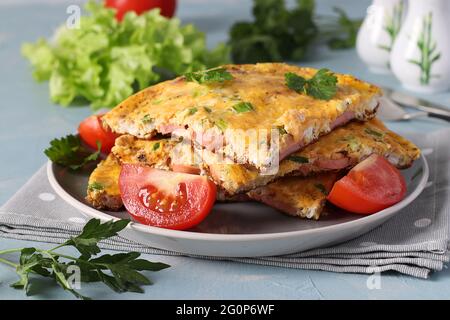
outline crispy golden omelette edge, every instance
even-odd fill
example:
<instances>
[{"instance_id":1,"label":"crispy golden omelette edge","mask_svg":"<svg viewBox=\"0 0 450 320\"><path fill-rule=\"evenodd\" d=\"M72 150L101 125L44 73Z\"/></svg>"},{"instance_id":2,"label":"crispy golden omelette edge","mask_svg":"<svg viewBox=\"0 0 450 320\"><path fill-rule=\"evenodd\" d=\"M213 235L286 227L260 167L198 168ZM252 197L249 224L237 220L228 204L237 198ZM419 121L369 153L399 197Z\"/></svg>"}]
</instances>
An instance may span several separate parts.
<instances>
[{"instance_id":1,"label":"crispy golden omelette edge","mask_svg":"<svg viewBox=\"0 0 450 320\"><path fill-rule=\"evenodd\" d=\"M147 140L137 139L136 137L129 135L122 135L116 139L115 144L111 151L112 154L118 159L119 163L124 163L141 164L164 170L170 170L170 160L169 156L171 151L175 146L176 142L170 139Z\"/></svg>"},{"instance_id":2,"label":"crispy golden omelette edge","mask_svg":"<svg viewBox=\"0 0 450 320\"><path fill-rule=\"evenodd\" d=\"M104 209L113 211L117 211L121 209L123 205L119 188L119 178L121 167L117 158L111 152L106 159L101 161L90 175L88 183L86 200L94 207L98 209Z\"/></svg>"},{"instance_id":3,"label":"crispy golden omelette edge","mask_svg":"<svg viewBox=\"0 0 450 320\"><path fill-rule=\"evenodd\" d=\"M284 73L293 72L305 77L311 77L318 70L310 68L303 68L280 63L263 63L252 65L228 65L224 66L234 76L234 80L208 86L186 81L181 77L161 83L143 90L127 99L105 115L102 120L115 132L121 134L128 134L141 138L150 138L158 132L165 134L172 128L188 128L197 132L212 130L218 135L222 134L223 127L217 124L226 122L228 129L262 129L269 130L282 127L285 133L280 141L280 150L298 150L332 130L334 121L342 121L337 125L342 125L349 120L349 112L358 120L367 120L374 116L381 90L375 86L345 74L336 74L338 81L338 91L335 97L328 101L316 99L306 95L296 93L285 85ZM241 101L250 102L254 108L251 112L239 113L233 112L233 105ZM230 156L240 153L232 140L221 151ZM253 162L248 154L238 154L240 163L248 163L260 169L263 164Z\"/></svg>"},{"instance_id":4,"label":"crispy golden omelette edge","mask_svg":"<svg viewBox=\"0 0 450 320\"><path fill-rule=\"evenodd\" d=\"M327 196L339 176L339 172L328 172L308 177L299 177L294 176L281 178L265 186L260 187L250 191L246 194L252 199L261 202L278 210L288 215L303 218L318 220L322 214L326 201Z\"/></svg>"},{"instance_id":5,"label":"crispy golden omelette edge","mask_svg":"<svg viewBox=\"0 0 450 320\"><path fill-rule=\"evenodd\" d=\"M169 139L151 140L153 141L141 140L129 135L124 135L116 138L116 143L111 152L106 159L100 162L90 175L88 184L86 200L94 207L98 209L104 209L114 211L118 211L123 207L123 203L121 199L119 187L119 177L122 163L141 164L146 165L163 170L170 170L170 154L177 142ZM217 194L217 201L224 202L241 202L250 200L246 194L239 194L230 196L223 190L219 186Z\"/></svg>"}]
</instances>

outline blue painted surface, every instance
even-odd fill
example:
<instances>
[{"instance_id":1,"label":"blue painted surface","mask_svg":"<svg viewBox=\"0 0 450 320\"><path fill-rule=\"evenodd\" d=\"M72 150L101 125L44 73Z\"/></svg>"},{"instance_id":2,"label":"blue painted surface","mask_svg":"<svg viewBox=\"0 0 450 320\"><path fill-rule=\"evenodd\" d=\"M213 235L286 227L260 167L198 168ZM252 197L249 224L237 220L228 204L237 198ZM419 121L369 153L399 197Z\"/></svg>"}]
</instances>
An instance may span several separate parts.
<instances>
[{"instance_id":1,"label":"blue painted surface","mask_svg":"<svg viewBox=\"0 0 450 320\"><path fill-rule=\"evenodd\" d=\"M450 298L450 271L446 269L432 275L430 280L420 280L392 273L384 274L381 279L381 290L369 290L366 285L367 275L333 273L317 271L297 270L232 263L207 261L187 258L146 255L146 258L171 264L172 268L150 275L156 284L146 289L145 295L135 294L117 295L101 285L84 285L82 293L97 299L112 299L116 298L133 299L230 299L248 298L275 299L279 298L294 299L396 299ZM52 138L72 132L81 119L90 114L89 108L83 107L62 108L49 102L47 85L33 82L28 64L19 54L21 43L49 35L66 18L65 9L68 3L73 3L78 1L44 0L25 0L15 1L3 0L0 4L0 161L0 204L4 203L46 160L42 152ZM226 40L228 27L236 20L248 19L250 12L250 0L181 0L178 15L185 22L193 22L207 33L209 45ZM327 67L336 71L350 73L373 83L400 89L398 82L391 76L382 76L371 74L358 58L353 50L333 52L321 49L313 54L314 58L302 64L318 67ZM404 123L387 123L394 130L427 132L445 127L448 123L436 120L427 119ZM6 266L0 265L0 299L18 299L25 298L22 292L9 288L9 283L15 281L16 275ZM48 281L44 280L37 283L43 293L29 297L29 299L68 299L72 296L50 285ZM353 16L362 16L369 1L347 0L338 2L339 6L343 7ZM44 247L49 245L23 241L0 239L0 249L38 245ZM329 13L336 1L319 0L318 9L321 14ZM428 99L450 105L450 93L427 96Z\"/></svg>"}]
</instances>

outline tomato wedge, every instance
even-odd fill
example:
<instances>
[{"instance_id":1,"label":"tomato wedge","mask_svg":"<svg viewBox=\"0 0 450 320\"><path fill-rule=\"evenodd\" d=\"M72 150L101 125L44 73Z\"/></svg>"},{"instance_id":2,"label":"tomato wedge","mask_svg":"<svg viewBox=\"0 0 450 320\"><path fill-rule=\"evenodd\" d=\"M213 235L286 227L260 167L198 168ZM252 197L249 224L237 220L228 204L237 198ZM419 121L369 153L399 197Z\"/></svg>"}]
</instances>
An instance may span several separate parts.
<instances>
[{"instance_id":1,"label":"tomato wedge","mask_svg":"<svg viewBox=\"0 0 450 320\"><path fill-rule=\"evenodd\" d=\"M81 122L78 128L78 132L82 140L89 146L94 149L97 149L97 141L101 142L101 151L104 153L109 153L114 145L115 140L118 136L109 129L105 129L100 118L104 115L92 115Z\"/></svg>"},{"instance_id":2,"label":"tomato wedge","mask_svg":"<svg viewBox=\"0 0 450 320\"><path fill-rule=\"evenodd\" d=\"M133 164L123 164L119 179L119 184L121 196L126 209L135 220L143 224L165 228L181 230L188 229L200 223L208 215L214 204L216 196L216 185L206 177L203 176L165 171Z\"/></svg>"},{"instance_id":3,"label":"tomato wedge","mask_svg":"<svg viewBox=\"0 0 450 320\"><path fill-rule=\"evenodd\" d=\"M348 211L361 214L371 214L384 209L402 200L406 193L406 184L404 179L399 170L389 163L384 157L374 154L369 157L357 165L344 177L336 182L333 187L327 198L333 204Z\"/></svg>"},{"instance_id":4,"label":"tomato wedge","mask_svg":"<svg viewBox=\"0 0 450 320\"><path fill-rule=\"evenodd\" d=\"M169 18L173 16L176 8L176 0L105 0L105 6L117 9L116 17L118 21L121 21L126 13L130 11L134 11L139 15L146 11L156 8L160 8L160 14Z\"/></svg>"}]
</instances>

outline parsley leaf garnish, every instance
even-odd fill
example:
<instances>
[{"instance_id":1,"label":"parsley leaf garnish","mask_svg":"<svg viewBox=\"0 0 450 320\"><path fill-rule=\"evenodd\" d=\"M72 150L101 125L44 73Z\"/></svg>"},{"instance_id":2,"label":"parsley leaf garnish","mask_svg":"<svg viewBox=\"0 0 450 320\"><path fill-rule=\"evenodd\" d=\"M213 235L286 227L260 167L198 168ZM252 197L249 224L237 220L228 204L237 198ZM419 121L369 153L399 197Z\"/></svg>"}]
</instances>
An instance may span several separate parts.
<instances>
[{"instance_id":1,"label":"parsley leaf garnish","mask_svg":"<svg viewBox=\"0 0 450 320\"><path fill-rule=\"evenodd\" d=\"M305 157L301 156L299 156L291 155L287 157L288 160L299 163L309 163L309 159Z\"/></svg>"},{"instance_id":2,"label":"parsley leaf garnish","mask_svg":"<svg viewBox=\"0 0 450 320\"><path fill-rule=\"evenodd\" d=\"M215 125L223 132L225 131L228 125L226 121L221 118L216 121L215 120Z\"/></svg>"},{"instance_id":3,"label":"parsley leaf garnish","mask_svg":"<svg viewBox=\"0 0 450 320\"><path fill-rule=\"evenodd\" d=\"M152 101L153 106L154 105L158 105L161 104L164 100L161 98L160 99L156 99Z\"/></svg>"},{"instance_id":4,"label":"parsley leaf garnish","mask_svg":"<svg viewBox=\"0 0 450 320\"><path fill-rule=\"evenodd\" d=\"M100 241L117 235L117 233L123 229L129 224L130 220L120 220L115 222L111 220L107 222L103 223L98 219L91 219L84 227L80 235L71 238L65 242L64 246L73 246L82 254L83 258L89 258L93 255L101 252L97 244Z\"/></svg>"},{"instance_id":5,"label":"parsley leaf garnish","mask_svg":"<svg viewBox=\"0 0 450 320\"><path fill-rule=\"evenodd\" d=\"M248 102L240 102L238 103L232 107L234 111L238 113L242 113L249 112L254 110L254 108L252 104Z\"/></svg>"},{"instance_id":6,"label":"parsley leaf garnish","mask_svg":"<svg viewBox=\"0 0 450 320\"><path fill-rule=\"evenodd\" d=\"M193 115L199 110L195 107L191 108L188 110L188 115Z\"/></svg>"},{"instance_id":7,"label":"parsley leaf garnish","mask_svg":"<svg viewBox=\"0 0 450 320\"><path fill-rule=\"evenodd\" d=\"M160 148L160 142L157 142L153 145L152 150L155 151Z\"/></svg>"},{"instance_id":8,"label":"parsley leaf garnish","mask_svg":"<svg viewBox=\"0 0 450 320\"><path fill-rule=\"evenodd\" d=\"M375 130L374 130L370 128L365 128L365 130L364 130L366 133L371 135L377 138L378 138L382 139L384 136L384 134Z\"/></svg>"},{"instance_id":9,"label":"parsley leaf garnish","mask_svg":"<svg viewBox=\"0 0 450 320\"><path fill-rule=\"evenodd\" d=\"M286 84L289 88L299 93L300 93L305 90L305 85L308 81L306 79L294 73L290 72L289 72L285 74L285 78Z\"/></svg>"},{"instance_id":10,"label":"parsley leaf garnish","mask_svg":"<svg viewBox=\"0 0 450 320\"><path fill-rule=\"evenodd\" d=\"M277 126L277 130L278 129L280 135L284 135L289 133L287 131L284 126L285 125L280 125L282 126Z\"/></svg>"},{"instance_id":11,"label":"parsley leaf garnish","mask_svg":"<svg viewBox=\"0 0 450 320\"><path fill-rule=\"evenodd\" d=\"M104 189L104 186L101 184L97 182L94 182L88 185L88 190L91 191L97 190L100 191Z\"/></svg>"},{"instance_id":12,"label":"parsley leaf garnish","mask_svg":"<svg viewBox=\"0 0 450 320\"><path fill-rule=\"evenodd\" d=\"M94 153L89 152L81 143L80 137L73 135L69 135L58 139L53 139L50 143L50 147L43 151L49 159L55 163L63 166L68 167L73 170L77 170L81 168L90 162L96 161L99 157L101 152L101 144L97 141L98 150Z\"/></svg>"},{"instance_id":13,"label":"parsley leaf garnish","mask_svg":"<svg viewBox=\"0 0 450 320\"><path fill-rule=\"evenodd\" d=\"M0 262L13 267L20 279L10 287L24 290L28 296L32 282L31 275L36 275L52 279L63 289L71 293L79 299L89 299L78 292L72 287L70 279L75 270L79 269L81 282L102 282L116 292L143 292L142 285L148 285L152 283L141 271L159 271L170 266L163 263L155 263L139 258L140 254L136 252L108 254L93 258L91 257L101 252L98 246L99 241L115 236L129 224L130 220L109 221L102 224L99 219L91 219L84 227L81 234L49 250L34 248L23 248L0 251L0 255L7 253L20 252L19 262L15 262L0 258ZM56 252L60 247L74 247L80 252L81 256L75 257Z\"/></svg>"},{"instance_id":14,"label":"parsley leaf garnish","mask_svg":"<svg viewBox=\"0 0 450 320\"><path fill-rule=\"evenodd\" d=\"M290 72L285 74L285 78L286 84L289 88L299 93L303 93L313 97L314 98L324 100L329 100L336 94L337 90L337 78L332 72L327 69L319 69L316 73L312 78L306 79L294 73Z\"/></svg>"},{"instance_id":15,"label":"parsley leaf garnish","mask_svg":"<svg viewBox=\"0 0 450 320\"><path fill-rule=\"evenodd\" d=\"M145 114L147 115L144 115L141 121L146 124L146 123L150 123L154 121L154 120L149 114Z\"/></svg>"},{"instance_id":16,"label":"parsley leaf garnish","mask_svg":"<svg viewBox=\"0 0 450 320\"><path fill-rule=\"evenodd\" d=\"M360 143L356 137L352 135L350 135L340 139L343 141L347 142L348 146L352 152L356 152L360 147Z\"/></svg>"},{"instance_id":17,"label":"parsley leaf garnish","mask_svg":"<svg viewBox=\"0 0 450 320\"><path fill-rule=\"evenodd\" d=\"M192 72L185 74L185 77L187 81L192 82L196 82L200 84L205 84L217 82L222 82L233 79L233 77L225 68L221 67L222 68L218 68L205 71Z\"/></svg>"},{"instance_id":18,"label":"parsley leaf garnish","mask_svg":"<svg viewBox=\"0 0 450 320\"><path fill-rule=\"evenodd\" d=\"M328 194L326 187L322 184L320 183L316 183L318 184L315 184L315 187L321 192L325 195L329 195Z\"/></svg>"}]
</instances>

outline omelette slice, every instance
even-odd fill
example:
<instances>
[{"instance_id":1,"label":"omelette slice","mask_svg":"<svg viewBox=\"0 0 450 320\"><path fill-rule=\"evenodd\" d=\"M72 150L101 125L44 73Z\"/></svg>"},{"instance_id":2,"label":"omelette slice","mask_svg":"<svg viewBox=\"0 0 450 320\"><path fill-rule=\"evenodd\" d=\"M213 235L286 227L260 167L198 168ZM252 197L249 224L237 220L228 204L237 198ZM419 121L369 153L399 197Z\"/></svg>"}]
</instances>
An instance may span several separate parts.
<instances>
[{"instance_id":1,"label":"omelette slice","mask_svg":"<svg viewBox=\"0 0 450 320\"><path fill-rule=\"evenodd\" d=\"M112 152L120 163L141 163L158 169L169 170L170 160L169 155L177 143L176 141L170 139L148 140L144 140L138 139L130 135L124 135L117 138L115 142L115 146L113 147Z\"/></svg>"},{"instance_id":2,"label":"omelette slice","mask_svg":"<svg viewBox=\"0 0 450 320\"><path fill-rule=\"evenodd\" d=\"M258 200L258 193L268 204L272 196L275 200L272 205L278 204L280 210L301 216L316 217L320 211L319 202L311 202L311 206L304 205L307 197L301 197L303 191L312 190L312 186L294 193L286 205L280 202L277 193L286 195L289 190L298 190L293 187L294 181L301 181L303 185L310 180L299 177L278 179L284 176L306 176L324 172L324 177L331 177L339 170L350 168L374 153L384 156L397 168L408 168L421 153L414 144L390 131L377 118L366 122L353 122L335 130L303 150L291 155L280 163L279 170L276 175L263 175L255 169L243 165L230 163L214 163L217 159L215 154L203 150L201 158L192 145L169 139L151 140L142 140L129 135L121 136L116 140L116 144L108 158L100 164L90 177L87 200L95 207L116 210L122 206L118 187L118 179L121 163L138 163L165 170L173 170L175 165L196 169L201 174L210 176L218 186L217 201L245 201L247 196ZM297 194L298 203L294 206L294 194ZM248 191L259 187L257 191L245 194ZM328 186L325 180L323 185ZM315 192L316 199L319 194Z\"/></svg>"},{"instance_id":3,"label":"omelette slice","mask_svg":"<svg viewBox=\"0 0 450 320\"><path fill-rule=\"evenodd\" d=\"M146 165L163 170L172 170L171 156L178 142L173 141L169 139L154 140L150 141L144 140L140 140L128 135L124 135L116 139L116 145L112 148L115 152L110 153L106 159L100 162L91 174L89 178L86 200L95 208L116 211L120 210L123 205L119 188L119 177L122 163L141 164ZM216 197L217 201L230 202L240 202L250 200L246 194L238 194L231 196L219 187ZM199 170L199 167L185 164L184 167ZM184 153L184 157L186 158L187 153ZM184 163L191 163L186 160Z\"/></svg>"},{"instance_id":4,"label":"omelette slice","mask_svg":"<svg viewBox=\"0 0 450 320\"><path fill-rule=\"evenodd\" d=\"M199 165L200 161L197 156L193 151L191 144L181 143L181 140L175 139L143 140L130 135L122 135L116 139L115 144L111 151L119 161L120 163L143 164L158 169L164 170L181 171L189 173L200 173L200 169ZM183 167L187 170L175 170L179 168Z\"/></svg>"},{"instance_id":5,"label":"omelette slice","mask_svg":"<svg viewBox=\"0 0 450 320\"><path fill-rule=\"evenodd\" d=\"M234 77L227 81L203 84L188 79L184 76L149 87L130 97L102 117L105 124L118 134L128 134L145 140L159 134L168 134L183 131L182 135L187 136L209 150L222 154L243 164L247 164L259 169L265 169L274 157L279 156L280 160L311 143L323 135L353 119L368 120L374 116L382 91L377 87L346 74L336 74L338 82L336 95L331 100L321 100L293 90L286 85L285 74L291 72L308 79L316 75L316 69L293 66L281 63L263 63L257 64L222 66ZM261 158L256 158L242 146L241 134L253 130L263 136L275 130L280 134L278 155L271 151ZM249 140L245 139L244 144L250 144Z\"/></svg>"},{"instance_id":6,"label":"omelette slice","mask_svg":"<svg viewBox=\"0 0 450 320\"><path fill-rule=\"evenodd\" d=\"M410 166L414 160L419 157L420 151L414 144L389 130L377 119L373 119L367 122L352 122L335 130L304 149L289 156L284 160L280 162L277 173L272 175L261 174L257 169L240 164L233 163L228 159L219 159L217 155L206 150L197 150L189 144L182 143L183 147L179 150L180 145L170 144L173 149L165 148L166 155L158 154L157 158L166 159L165 166L172 167L174 162L197 167L200 173L210 176L214 181L227 196L233 196L265 185L278 178L288 175L306 176L320 172L346 169L352 167L374 153L384 156L397 168L405 168ZM155 152L151 146L156 142L138 139L131 136L122 136L116 141L116 145L111 151L120 159L126 159L133 157L133 162L138 162L138 158L151 160L142 163L154 167Z\"/></svg>"},{"instance_id":7,"label":"omelette slice","mask_svg":"<svg viewBox=\"0 0 450 320\"><path fill-rule=\"evenodd\" d=\"M280 211L289 215L298 217L318 220L320 217L326 202L326 197L329 192L338 178L338 173L334 172L330 172L308 177L285 177L278 180L267 185L253 190L247 193L250 198L268 205Z\"/></svg>"},{"instance_id":8,"label":"omelette slice","mask_svg":"<svg viewBox=\"0 0 450 320\"><path fill-rule=\"evenodd\" d=\"M228 196L222 191L218 189L217 201L232 202L239 202L253 200L259 201L288 214L295 216L318 219L322 210L326 197L322 192L330 190L337 177L336 172L308 178L298 177L289 177L283 178L266 186L253 190L246 194L244 193L232 196ZM121 199L119 187L119 178L121 165L117 158L111 152L106 159L100 162L89 178L89 182L86 200L93 206L98 209L117 211L123 207L123 203ZM134 161L131 157L129 160Z\"/></svg>"},{"instance_id":9,"label":"omelette slice","mask_svg":"<svg viewBox=\"0 0 450 320\"><path fill-rule=\"evenodd\" d=\"M120 210L123 204L121 198L119 187L119 178L121 167L119 162L113 154L109 154L107 158L99 163L89 177L86 200L93 206L98 209L103 209L115 211Z\"/></svg>"},{"instance_id":10,"label":"omelette slice","mask_svg":"<svg viewBox=\"0 0 450 320\"><path fill-rule=\"evenodd\" d=\"M230 194L245 192L266 184L278 178L288 175L305 176L326 171L349 169L369 156L374 153L383 156L393 165L400 169L409 167L420 155L420 150L411 142L386 128L382 122L376 119L365 122L352 122L342 127L338 128L302 150L290 155L284 160L280 162L278 170L274 175L263 175L256 169L237 164L219 163L213 155L204 153L203 159L206 163L205 170L214 181Z\"/></svg>"},{"instance_id":11,"label":"omelette slice","mask_svg":"<svg viewBox=\"0 0 450 320\"><path fill-rule=\"evenodd\" d=\"M170 170L170 154L174 149L178 142L170 139L148 140L141 140L129 135L124 135L117 138L112 151L105 160L101 161L90 175L89 180L86 200L96 208L116 211L122 208L123 204L120 194L119 185L119 177L122 163L142 164L163 170ZM227 199L223 191L220 198Z\"/></svg>"}]
</instances>

